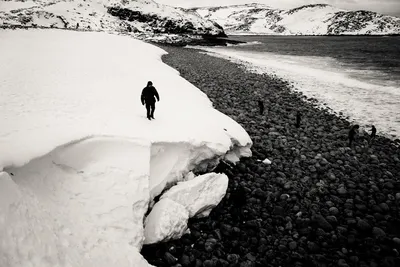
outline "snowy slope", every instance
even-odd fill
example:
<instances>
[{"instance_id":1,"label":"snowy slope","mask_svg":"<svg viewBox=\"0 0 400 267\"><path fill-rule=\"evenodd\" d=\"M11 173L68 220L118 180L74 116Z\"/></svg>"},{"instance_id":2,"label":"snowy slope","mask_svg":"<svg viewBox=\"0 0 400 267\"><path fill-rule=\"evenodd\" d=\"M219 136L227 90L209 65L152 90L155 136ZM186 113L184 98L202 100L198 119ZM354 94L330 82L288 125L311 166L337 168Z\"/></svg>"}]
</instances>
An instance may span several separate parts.
<instances>
[{"instance_id":1,"label":"snowy slope","mask_svg":"<svg viewBox=\"0 0 400 267\"><path fill-rule=\"evenodd\" d=\"M105 31L144 33L174 33L200 35L224 35L223 29L218 25L211 21L204 19L195 12L188 11L159 4L151 0L122 1L112 0L53 0L49 1L33 0L21 1L4 1L0 2L0 26L7 27L17 26L30 27L50 27L54 28Z\"/></svg>"},{"instance_id":2,"label":"snowy slope","mask_svg":"<svg viewBox=\"0 0 400 267\"><path fill-rule=\"evenodd\" d=\"M143 221L149 202L166 188L182 180L189 171L215 165L219 158L232 159L250 155L251 140L243 128L230 118L215 110L206 95L178 75L177 71L162 63L160 58L165 51L132 38L102 33L36 29L32 30L0 30L0 114L0 171L0 215L0 266L100 266L148 266L139 253L144 240ZM152 80L160 95L161 101L156 105L155 120L149 122L145 117L145 109L140 102L140 93L148 80Z\"/></svg>"},{"instance_id":3,"label":"snowy slope","mask_svg":"<svg viewBox=\"0 0 400 267\"><path fill-rule=\"evenodd\" d=\"M286 35L334 35L347 34L351 35L366 34L400 34L400 18L382 15L368 11L348 11L336 8L332 6L324 4L307 5L289 10L276 9L262 4L251 4L247 5L239 5L219 7L204 7L192 9L207 19L215 20L218 24L222 25L228 34L263 34Z\"/></svg>"}]
</instances>

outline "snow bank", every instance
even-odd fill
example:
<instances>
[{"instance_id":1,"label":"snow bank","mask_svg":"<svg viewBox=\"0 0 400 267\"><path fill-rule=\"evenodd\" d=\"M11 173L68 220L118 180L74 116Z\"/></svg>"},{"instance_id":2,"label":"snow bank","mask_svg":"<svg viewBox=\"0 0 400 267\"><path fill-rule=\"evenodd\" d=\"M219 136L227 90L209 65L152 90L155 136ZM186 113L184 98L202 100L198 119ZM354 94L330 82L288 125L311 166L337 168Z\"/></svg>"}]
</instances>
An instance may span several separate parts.
<instances>
[{"instance_id":1,"label":"snow bank","mask_svg":"<svg viewBox=\"0 0 400 267\"><path fill-rule=\"evenodd\" d=\"M206 95L178 75L177 71L162 63L160 57L166 52L156 47L131 38L102 33L74 32L55 30L2 30L0 34L0 111L0 171L4 169L0 177L0 266L149 266L139 253L144 240L143 221L149 202L152 198L196 168L206 169L216 164L219 158L227 158L234 162L238 157L251 155L251 140L243 128L230 118L215 110ZM145 116L145 109L140 102L140 94L149 79L154 82L162 101L156 104L155 120L149 122Z\"/></svg>"},{"instance_id":2,"label":"snow bank","mask_svg":"<svg viewBox=\"0 0 400 267\"><path fill-rule=\"evenodd\" d=\"M131 38L98 33L87 33L51 30L9 31L0 32L1 43L0 82L0 111L2 115L0 134L0 169L9 165L22 166L33 158L43 155L60 145L92 135L122 136L140 138L154 142L170 142L189 143L195 146L207 145L222 153L227 152L232 144L231 137L235 136L238 146L250 147L251 141L245 131L231 119L213 109L210 101L204 93L178 75L177 71L162 63L160 57L166 52L156 47ZM160 94L161 102L157 103L155 115L156 120L151 122L145 119L145 109L140 103L140 93L148 80L152 80Z\"/></svg>"},{"instance_id":3,"label":"snow bank","mask_svg":"<svg viewBox=\"0 0 400 267\"><path fill-rule=\"evenodd\" d=\"M189 212L189 217L204 217L208 216L212 209L219 204L219 203L225 195L228 185L228 177L224 174L210 173L196 177L188 181L178 183L177 185L173 187L164 194L162 195L161 199L170 199L184 206Z\"/></svg>"},{"instance_id":4,"label":"snow bank","mask_svg":"<svg viewBox=\"0 0 400 267\"><path fill-rule=\"evenodd\" d=\"M61 247L49 252L51 257L72 247L84 251L89 263L99 266L108 266L118 264L118 266L128 266L137 261L123 255L138 254L143 242L143 218L148 206L149 196L148 190L149 154L149 147L135 141L115 138L100 137L86 139L60 147L43 157L34 160L20 168L8 169L12 176L13 184L26 195L32 196L39 205L33 209L29 200L26 209L32 211L33 216L38 216L36 212L47 214L47 222L41 222L49 226L55 225L50 234L54 234L58 237L54 245ZM29 229L31 232L24 234L20 232L23 227L14 224L14 220L10 219L5 225L10 239L8 243L3 243L6 249L11 245L16 245L17 250L23 250L27 249L25 253L27 258L34 247L44 245L46 250L49 244L42 240L41 234L37 235L38 241L35 237L36 227ZM18 201L7 206L11 217L20 212ZM51 266L45 264L45 259L38 259L42 264L34 266ZM30 217L22 219L32 224ZM38 257L45 255L35 251ZM5 263L2 266L12 266ZM21 237L25 242L20 242Z\"/></svg>"}]
</instances>

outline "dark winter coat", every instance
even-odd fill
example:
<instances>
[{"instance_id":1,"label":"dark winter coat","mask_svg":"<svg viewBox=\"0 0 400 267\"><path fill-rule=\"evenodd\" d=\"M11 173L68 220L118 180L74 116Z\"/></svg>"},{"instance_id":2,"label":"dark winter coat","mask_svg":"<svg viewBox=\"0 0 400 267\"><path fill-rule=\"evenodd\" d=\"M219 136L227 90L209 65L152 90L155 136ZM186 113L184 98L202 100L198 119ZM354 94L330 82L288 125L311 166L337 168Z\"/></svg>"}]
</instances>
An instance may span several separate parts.
<instances>
[{"instance_id":1,"label":"dark winter coat","mask_svg":"<svg viewBox=\"0 0 400 267\"><path fill-rule=\"evenodd\" d=\"M151 86L147 86L142 90L141 99L142 104L147 103L147 104L154 103L155 103L155 99L156 97L158 102L159 100L159 95L155 87Z\"/></svg>"}]
</instances>

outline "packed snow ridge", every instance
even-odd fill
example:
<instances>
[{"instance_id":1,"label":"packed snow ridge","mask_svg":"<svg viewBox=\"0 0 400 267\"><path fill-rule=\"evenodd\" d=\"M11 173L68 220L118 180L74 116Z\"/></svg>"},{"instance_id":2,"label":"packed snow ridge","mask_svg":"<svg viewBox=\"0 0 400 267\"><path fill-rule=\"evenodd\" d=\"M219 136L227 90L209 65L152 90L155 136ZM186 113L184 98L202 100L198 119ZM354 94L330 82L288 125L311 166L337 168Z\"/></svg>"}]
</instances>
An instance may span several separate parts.
<instances>
[{"instance_id":1,"label":"packed snow ridge","mask_svg":"<svg viewBox=\"0 0 400 267\"><path fill-rule=\"evenodd\" d=\"M16 1L12 0L0 2L0 27L6 28L13 27L27 27L54 28L93 31L102 31L122 33L133 35L138 38L146 39L150 39L161 34L173 34L171 35L184 34L195 36L207 35L210 36L226 36L221 26L212 21L203 18L195 12L181 9L159 4L151 0L137 0L133 1L121 0L54 0L48 1L36 0Z\"/></svg>"},{"instance_id":2,"label":"packed snow ridge","mask_svg":"<svg viewBox=\"0 0 400 267\"><path fill-rule=\"evenodd\" d=\"M325 4L319 4L307 5L288 10L279 9L260 4L248 4L246 5L240 5L217 7L201 7L192 9L205 18L213 20L222 26L228 34L255 34L278 35L379 35L400 34L400 18L378 14L379 13L368 11L349 11L341 9Z\"/></svg>"},{"instance_id":3,"label":"packed snow ridge","mask_svg":"<svg viewBox=\"0 0 400 267\"><path fill-rule=\"evenodd\" d=\"M106 33L31 29L33 30L0 30L0 114L0 251L0 266L14 267L25 266L72 266L76 267L149 266L140 254L142 245L177 238L187 232L187 219L194 216L207 216L225 195L229 179L223 174L210 173L196 177L191 171L209 171L222 159L234 163L242 156L250 156L252 142L244 129L230 118L214 109L206 95L180 76L178 72L160 61L164 50L126 36L111 35ZM155 120L148 121L139 97L148 80L152 80L160 95L161 101L156 104ZM154 197L160 196L161 201L154 203Z\"/></svg>"}]
</instances>

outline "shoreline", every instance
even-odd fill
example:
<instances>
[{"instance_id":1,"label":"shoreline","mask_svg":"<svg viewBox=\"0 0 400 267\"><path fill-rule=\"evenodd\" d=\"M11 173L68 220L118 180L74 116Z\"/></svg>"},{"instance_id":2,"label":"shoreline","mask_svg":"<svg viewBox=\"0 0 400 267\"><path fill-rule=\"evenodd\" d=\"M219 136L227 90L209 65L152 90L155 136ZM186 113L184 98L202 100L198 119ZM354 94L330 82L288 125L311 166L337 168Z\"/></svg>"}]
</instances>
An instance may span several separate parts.
<instances>
[{"instance_id":1,"label":"shoreline","mask_svg":"<svg viewBox=\"0 0 400 267\"><path fill-rule=\"evenodd\" d=\"M320 108L326 108L336 115L346 119L352 123L359 124L364 131L369 131L374 124L379 130L379 134L396 142L400 146L400 125L395 112L398 108L397 99L398 94L393 91L397 89L396 80L389 84L385 83L390 79L379 79L368 81L363 81L363 76L351 75L347 76L347 70L340 72L335 69L339 66L333 64L333 70L325 70L320 67L309 67L305 64L306 68L311 72L315 70L323 75L331 74L336 75L340 75L333 83L331 79L319 79L318 76L309 75L304 72L298 72L295 69L300 67L301 59L297 63L295 58L293 59L294 65L283 63L282 66L275 67L274 64L280 54L275 52L267 52L264 59L264 54L257 50L253 56L249 49L244 50L240 49L226 49L222 47L209 48L205 47L193 46L192 48L197 49L202 53L225 59L241 66L246 70L260 74L267 73L290 83L290 86L293 91L300 92L313 101L317 100ZM353 88L362 95L359 99L353 91ZM371 88L371 94L365 94L363 93ZM342 83L336 82L342 78L346 81ZM386 90L388 91L383 93L381 99L379 92ZM380 99L375 102L368 99ZM378 101L382 102L382 105L377 106ZM259 52L260 60L256 60ZM388 98L391 94L394 98ZM336 61L334 57L329 58ZM293 67L294 71L288 69ZM292 60L287 58L283 60Z\"/></svg>"},{"instance_id":2,"label":"shoreline","mask_svg":"<svg viewBox=\"0 0 400 267\"><path fill-rule=\"evenodd\" d=\"M360 135L353 150L347 147L347 138L350 122L329 112L302 94L291 90L289 83L270 75L250 73L236 64L226 60L202 54L192 49L160 46L170 54L163 56L163 62L178 70L183 77L207 94L216 109L231 117L245 128L253 140L253 157L242 159L233 169L219 165L218 170L226 173L230 179L227 194L218 207L213 210L208 218L199 220L193 219L189 222L190 233L180 239L143 248L142 253L150 263L159 266L173 266L178 263L184 266L369 266L371 261L376 266L395 266L400 263L400 230L398 226L400 222L400 150L392 140L378 135L370 147L366 146L367 137ZM239 184L244 188L246 201L238 218L233 206L238 204L231 196L236 190ZM260 95L264 98L265 112L264 116L258 115L257 99ZM303 121L299 130L295 126L295 114L298 109L303 113ZM266 165L260 162L266 158L271 159L272 165ZM177 260L172 260L170 254Z\"/></svg>"},{"instance_id":3,"label":"shoreline","mask_svg":"<svg viewBox=\"0 0 400 267\"><path fill-rule=\"evenodd\" d=\"M371 123L367 123L362 119L358 118L354 118L353 114L349 114L346 109L338 110L332 107L329 101L325 101L319 96L309 92L305 92L296 85L296 80L286 78L278 76L280 75L267 73L267 70L263 69L265 67L256 66L251 63L241 59L218 53L218 52L208 50L199 46L190 47L197 50L201 53L227 60L242 67L246 72L252 72L258 74L272 76L277 79L287 82L291 92L299 93L304 96L303 101L309 102L313 104L316 104L317 108L322 109L331 114L348 121L352 124L360 124L360 131L364 131L364 134L368 134L365 130L371 129ZM400 135L389 131L386 127L382 127L382 125L377 125L380 129L379 135L393 141L395 146L400 147Z\"/></svg>"}]
</instances>

